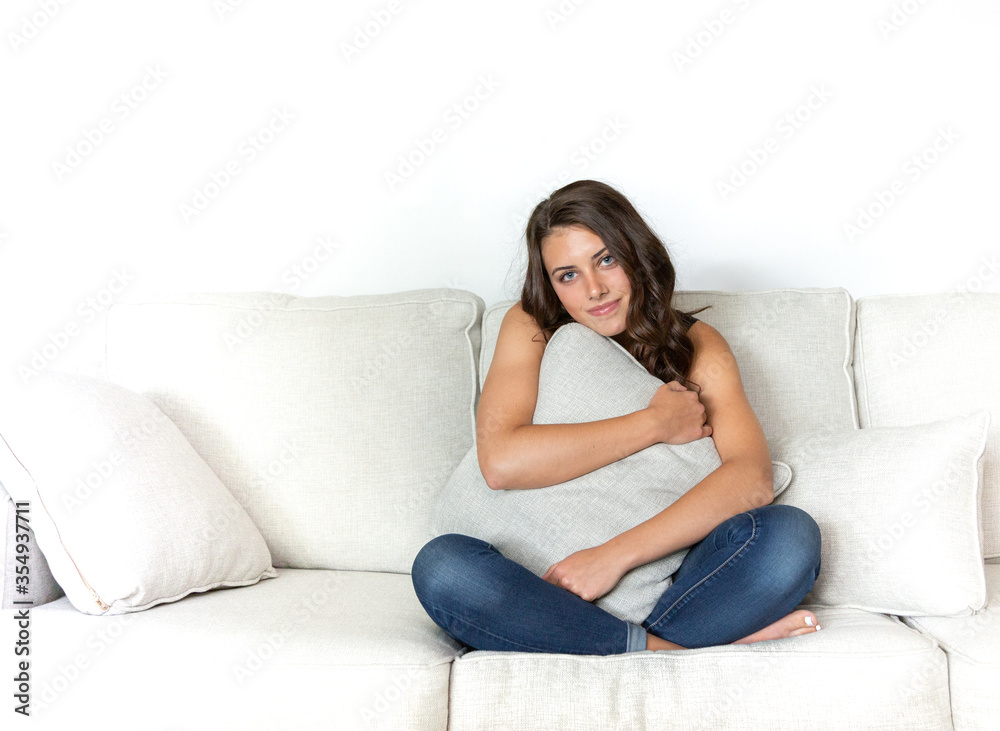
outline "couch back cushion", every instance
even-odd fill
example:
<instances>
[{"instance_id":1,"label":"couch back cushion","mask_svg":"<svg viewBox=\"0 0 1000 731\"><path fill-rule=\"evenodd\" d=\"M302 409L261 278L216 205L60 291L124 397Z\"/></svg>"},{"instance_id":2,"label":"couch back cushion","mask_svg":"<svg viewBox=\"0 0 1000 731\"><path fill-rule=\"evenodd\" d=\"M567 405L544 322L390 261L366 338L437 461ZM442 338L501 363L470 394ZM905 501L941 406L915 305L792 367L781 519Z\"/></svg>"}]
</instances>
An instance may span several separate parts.
<instances>
[{"instance_id":1,"label":"couch back cushion","mask_svg":"<svg viewBox=\"0 0 1000 731\"><path fill-rule=\"evenodd\" d=\"M993 417L983 458L983 483L981 487L984 557L1000 557L1000 417L1000 380L997 376L997 364L1000 360L1000 340L997 336L997 323L1000 319L1000 293L957 291L946 293L879 295L858 299L855 372L860 418L862 428L920 424L945 419L985 407Z\"/></svg>"},{"instance_id":2,"label":"couch back cushion","mask_svg":"<svg viewBox=\"0 0 1000 731\"><path fill-rule=\"evenodd\" d=\"M193 294L151 301L117 303L109 309L106 360L108 379L146 395L170 417L247 511L264 536L276 567L408 572L428 532L431 502L473 442L478 394L476 369L484 304L476 294L454 289L426 289L382 295L303 298L274 293Z\"/></svg>"},{"instance_id":3,"label":"couch back cushion","mask_svg":"<svg viewBox=\"0 0 1000 731\"><path fill-rule=\"evenodd\" d=\"M744 389L768 439L815 427L858 427L852 368L855 311L853 299L844 288L808 288L737 292L701 291L675 292L674 306L686 311L712 305L695 316L716 328L731 346L740 369ZM480 359L480 384L484 384L504 314L516 302L512 300L493 304L483 315L483 341Z\"/></svg>"}]
</instances>

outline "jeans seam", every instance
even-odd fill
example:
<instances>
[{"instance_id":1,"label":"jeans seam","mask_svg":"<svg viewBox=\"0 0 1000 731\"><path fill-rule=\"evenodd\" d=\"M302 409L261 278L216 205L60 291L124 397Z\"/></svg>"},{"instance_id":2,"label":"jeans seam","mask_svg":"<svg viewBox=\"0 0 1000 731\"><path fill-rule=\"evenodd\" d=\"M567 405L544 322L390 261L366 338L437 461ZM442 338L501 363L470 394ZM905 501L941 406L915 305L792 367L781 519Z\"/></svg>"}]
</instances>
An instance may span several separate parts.
<instances>
[{"instance_id":1,"label":"jeans seam","mask_svg":"<svg viewBox=\"0 0 1000 731\"><path fill-rule=\"evenodd\" d=\"M751 535L744 544L737 549L733 554L708 575L687 590L670 605L657 619L649 625L648 629L651 629L660 622L684 599L687 597L696 589L711 578L732 561L752 542L756 535L757 521L750 512L745 513L750 517L753 525Z\"/></svg>"},{"instance_id":2,"label":"jeans seam","mask_svg":"<svg viewBox=\"0 0 1000 731\"><path fill-rule=\"evenodd\" d=\"M427 605L437 611L453 619L464 623L487 635L520 647L528 648L530 651L543 653L552 651L514 641L491 632L470 621L455 614L432 603L428 602Z\"/></svg>"}]
</instances>

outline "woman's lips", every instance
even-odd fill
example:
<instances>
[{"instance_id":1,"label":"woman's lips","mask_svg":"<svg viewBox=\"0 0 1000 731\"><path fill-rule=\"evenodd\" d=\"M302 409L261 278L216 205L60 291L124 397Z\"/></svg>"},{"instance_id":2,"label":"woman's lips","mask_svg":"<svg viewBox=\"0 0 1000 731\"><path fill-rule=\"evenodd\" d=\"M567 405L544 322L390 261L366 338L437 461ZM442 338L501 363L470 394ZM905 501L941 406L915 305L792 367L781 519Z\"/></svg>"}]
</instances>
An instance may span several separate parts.
<instances>
[{"instance_id":1,"label":"woman's lips","mask_svg":"<svg viewBox=\"0 0 1000 731\"><path fill-rule=\"evenodd\" d=\"M615 310L620 302L620 297L619 299L605 305L598 309L594 309L587 311L594 316L603 316L609 314Z\"/></svg>"}]
</instances>

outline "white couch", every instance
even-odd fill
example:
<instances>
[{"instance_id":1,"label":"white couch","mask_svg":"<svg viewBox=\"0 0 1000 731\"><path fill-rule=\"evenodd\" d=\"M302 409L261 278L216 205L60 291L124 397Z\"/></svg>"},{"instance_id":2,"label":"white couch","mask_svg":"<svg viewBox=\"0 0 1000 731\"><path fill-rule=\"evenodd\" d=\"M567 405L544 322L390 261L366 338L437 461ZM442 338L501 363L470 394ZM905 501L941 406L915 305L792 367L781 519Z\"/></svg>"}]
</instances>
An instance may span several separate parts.
<instances>
[{"instance_id":1,"label":"white couch","mask_svg":"<svg viewBox=\"0 0 1000 731\"><path fill-rule=\"evenodd\" d=\"M983 565L990 599L984 611L965 617L901 617L804 602L821 619L822 632L784 640L678 651L586 656L466 651L434 625L416 599L408 572L414 555L428 539L432 499L473 442L478 397L508 300L487 308L477 295L451 288L382 295L312 298L262 293L187 295L167 301L115 304L109 312L105 378L147 396L167 414L248 512L267 541L278 576L250 586L210 591L127 615L91 616L76 610L45 577L43 560L32 565L36 606L31 610L32 718L28 728L246 729L736 729L757 728L986 729L1000 726L1000 569L994 557ZM699 316L726 336L740 365L744 386L769 440L801 430L918 424L986 408L999 416L1000 294L962 293L853 297L843 288L745 292L678 292L675 303L686 311L711 303ZM1000 425L992 421L980 484L986 555L1000 543ZM12 598L12 506L7 521L4 597Z\"/></svg>"}]
</instances>

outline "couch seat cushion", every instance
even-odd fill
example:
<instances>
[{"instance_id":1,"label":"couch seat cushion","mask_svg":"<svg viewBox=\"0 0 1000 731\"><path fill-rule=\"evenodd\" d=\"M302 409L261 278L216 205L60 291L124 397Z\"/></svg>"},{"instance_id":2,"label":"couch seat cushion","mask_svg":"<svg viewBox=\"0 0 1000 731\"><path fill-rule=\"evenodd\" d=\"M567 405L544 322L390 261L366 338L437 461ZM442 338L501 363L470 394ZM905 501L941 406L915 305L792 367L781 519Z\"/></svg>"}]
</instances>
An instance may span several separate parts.
<instances>
[{"instance_id":1,"label":"couch seat cushion","mask_svg":"<svg viewBox=\"0 0 1000 731\"><path fill-rule=\"evenodd\" d=\"M461 647L438 629L418 602L409 575L367 572L281 569L277 578L247 587L199 594L136 614L94 617L80 613L64 598L32 610L32 713L42 728L78 728L82 719L99 720L103 728L135 728L137 718L156 722L156 728L324 729L390 728L447 729L450 663Z\"/></svg>"},{"instance_id":2,"label":"couch seat cushion","mask_svg":"<svg viewBox=\"0 0 1000 731\"><path fill-rule=\"evenodd\" d=\"M705 291L675 291L674 306L687 312L708 305L712 307L697 314L697 318L713 326L725 337L737 359L744 389L768 439L806 429L858 426L852 370L855 302L844 288L803 288L737 292ZM480 356L480 385L485 382L503 317L515 301L494 303L483 315L482 346Z\"/></svg>"},{"instance_id":3,"label":"couch seat cushion","mask_svg":"<svg viewBox=\"0 0 1000 731\"><path fill-rule=\"evenodd\" d=\"M450 731L495 728L495 719L503 719L504 728L597 730L610 729L839 729L843 728L939 730L950 727L947 657L934 640L905 627L898 619L855 609L801 605L815 611L823 629L818 633L754 644L601 656L471 651L453 662Z\"/></svg>"},{"instance_id":4,"label":"couch seat cushion","mask_svg":"<svg viewBox=\"0 0 1000 731\"><path fill-rule=\"evenodd\" d=\"M988 563L985 567L987 581L988 603L984 611L973 616L952 618L930 617L906 618L907 623L936 639L948 654L953 716L956 730L995 728L1000 718L1000 593L1000 564Z\"/></svg>"}]
</instances>

